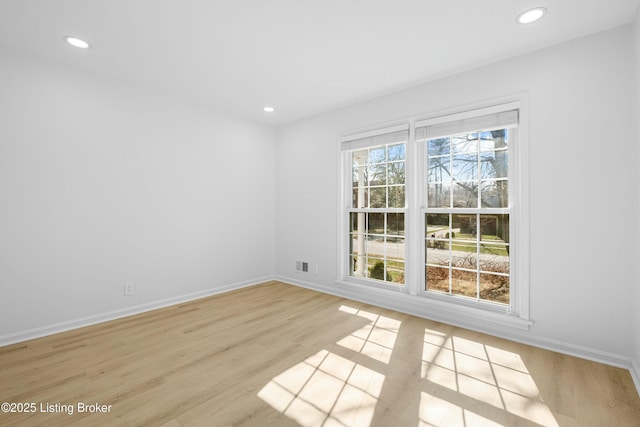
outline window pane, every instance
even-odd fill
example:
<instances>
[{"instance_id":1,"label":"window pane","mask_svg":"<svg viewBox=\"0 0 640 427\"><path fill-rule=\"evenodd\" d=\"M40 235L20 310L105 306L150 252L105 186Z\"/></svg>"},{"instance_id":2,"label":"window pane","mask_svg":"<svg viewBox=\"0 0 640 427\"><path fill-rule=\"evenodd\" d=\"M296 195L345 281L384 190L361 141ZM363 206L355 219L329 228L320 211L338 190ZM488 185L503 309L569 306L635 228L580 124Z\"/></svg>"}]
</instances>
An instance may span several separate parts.
<instances>
[{"instance_id":1,"label":"window pane","mask_svg":"<svg viewBox=\"0 0 640 427\"><path fill-rule=\"evenodd\" d=\"M377 164L369 166L368 171L369 185L374 186L382 186L387 184L386 169L386 164Z\"/></svg>"},{"instance_id":2,"label":"window pane","mask_svg":"<svg viewBox=\"0 0 640 427\"><path fill-rule=\"evenodd\" d=\"M405 184L405 162L395 162L393 163L389 163L388 168L388 182L390 185L397 184Z\"/></svg>"},{"instance_id":3,"label":"window pane","mask_svg":"<svg viewBox=\"0 0 640 427\"><path fill-rule=\"evenodd\" d=\"M366 214L362 213L350 213L350 253L353 255L366 255L366 245L365 226ZM357 257L353 258L357 260ZM352 267L354 264L352 261Z\"/></svg>"},{"instance_id":4,"label":"window pane","mask_svg":"<svg viewBox=\"0 0 640 427\"><path fill-rule=\"evenodd\" d=\"M432 291L438 291L442 292L449 293L449 269L447 268L427 266L426 269L426 286L427 290Z\"/></svg>"},{"instance_id":5,"label":"window pane","mask_svg":"<svg viewBox=\"0 0 640 427\"><path fill-rule=\"evenodd\" d=\"M368 221L367 222L367 233L370 234L380 234L380 235L384 234L384 213L368 213L367 216Z\"/></svg>"},{"instance_id":6,"label":"window pane","mask_svg":"<svg viewBox=\"0 0 640 427\"><path fill-rule=\"evenodd\" d=\"M350 213L350 232L366 233L366 213Z\"/></svg>"},{"instance_id":7,"label":"window pane","mask_svg":"<svg viewBox=\"0 0 640 427\"><path fill-rule=\"evenodd\" d=\"M404 235L404 226L405 228L404 219L404 213L387 213L387 234L392 235Z\"/></svg>"},{"instance_id":8,"label":"window pane","mask_svg":"<svg viewBox=\"0 0 640 427\"><path fill-rule=\"evenodd\" d=\"M389 189L389 206L387 207L394 208L405 208L405 186L392 186L387 189Z\"/></svg>"},{"instance_id":9,"label":"window pane","mask_svg":"<svg viewBox=\"0 0 640 427\"><path fill-rule=\"evenodd\" d=\"M477 295L477 273L455 269L451 269L451 293L455 295L462 295L475 298Z\"/></svg>"},{"instance_id":10,"label":"window pane","mask_svg":"<svg viewBox=\"0 0 640 427\"><path fill-rule=\"evenodd\" d=\"M460 208L477 208L478 190L478 186L476 182L467 182L463 183L457 182L453 184L453 207Z\"/></svg>"},{"instance_id":11,"label":"window pane","mask_svg":"<svg viewBox=\"0 0 640 427\"><path fill-rule=\"evenodd\" d=\"M508 146L509 129L499 129L497 130L489 131L481 133L481 138L480 147L481 151L490 151L502 149L506 149Z\"/></svg>"},{"instance_id":12,"label":"window pane","mask_svg":"<svg viewBox=\"0 0 640 427\"><path fill-rule=\"evenodd\" d=\"M481 167L480 179L502 178L508 178L508 151L498 151L494 152L483 153L480 155Z\"/></svg>"},{"instance_id":13,"label":"window pane","mask_svg":"<svg viewBox=\"0 0 640 427\"><path fill-rule=\"evenodd\" d=\"M455 136L451 138L451 149L453 154L469 153L476 153L478 150L478 133L470 133L472 134L461 135Z\"/></svg>"},{"instance_id":14,"label":"window pane","mask_svg":"<svg viewBox=\"0 0 640 427\"><path fill-rule=\"evenodd\" d=\"M450 207L450 192L451 186L447 183L443 183L439 184L429 184L428 189L428 204L430 208L446 208Z\"/></svg>"},{"instance_id":15,"label":"window pane","mask_svg":"<svg viewBox=\"0 0 640 427\"><path fill-rule=\"evenodd\" d=\"M504 208L508 207L508 180L499 180L495 181L481 181L482 203L481 207L496 208Z\"/></svg>"},{"instance_id":16,"label":"window pane","mask_svg":"<svg viewBox=\"0 0 640 427\"><path fill-rule=\"evenodd\" d=\"M466 246L470 244L464 242L462 244L464 249L471 249L469 250L460 250L460 246L459 242L452 242L451 261L451 266L453 267L469 269L477 269L477 254L475 245L471 246Z\"/></svg>"},{"instance_id":17,"label":"window pane","mask_svg":"<svg viewBox=\"0 0 640 427\"><path fill-rule=\"evenodd\" d=\"M405 261L405 249L404 238L398 237L388 237L386 243L386 256L388 259L399 260Z\"/></svg>"},{"instance_id":18,"label":"window pane","mask_svg":"<svg viewBox=\"0 0 640 427\"><path fill-rule=\"evenodd\" d=\"M367 150L362 150L353 153L352 157L353 161L352 176L352 207L359 208L366 207L368 203L367 198L368 198L367 181L367 170L365 163L367 156Z\"/></svg>"},{"instance_id":19,"label":"window pane","mask_svg":"<svg viewBox=\"0 0 640 427\"><path fill-rule=\"evenodd\" d=\"M364 255L366 251L366 242L364 234L354 234L356 233L350 235L350 254L355 255Z\"/></svg>"},{"instance_id":20,"label":"window pane","mask_svg":"<svg viewBox=\"0 0 640 427\"><path fill-rule=\"evenodd\" d=\"M452 238L458 240L477 241L477 215L473 214L452 214Z\"/></svg>"},{"instance_id":21,"label":"window pane","mask_svg":"<svg viewBox=\"0 0 640 427\"><path fill-rule=\"evenodd\" d=\"M477 253L478 249L477 244L478 240L477 235L477 215L471 214L453 214L452 219L452 266L462 268L477 269Z\"/></svg>"},{"instance_id":22,"label":"window pane","mask_svg":"<svg viewBox=\"0 0 640 427\"><path fill-rule=\"evenodd\" d=\"M490 215L482 214L480 217L481 226L480 224L481 239L483 242L502 243L509 243L509 215Z\"/></svg>"},{"instance_id":23,"label":"window pane","mask_svg":"<svg viewBox=\"0 0 640 427\"><path fill-rule=\"evenodd\" d=\"M367 267L366 256L350 256L350 271L352 276L358 277L362 277L362 278L366 277Z\"/></svg>"},{"instance_id":24,"label":"window pane","mask_svg":"<svg viewBox=\"0 0 640 427\"><path fill-rule=\"evenodd\" d=\"M369 258L369 271L368 278L384 281L386 280L390 282L391 278L385 270L385 264L383 259Z\"/></svg>"},{"instance_id":25,"label":"window pane","mask_svg":"<svg viewBox=\"0 0 640 427\"><path fill-rule=\"evenodd\" d=\"M405 267L405 263L401 261L389 260L387 266L387 270L388 274L391 278L391 282L401 285L405 284L404 283Z\"/></svg>"},{"instance_id":26,"label":"window pane","mask_svg":"<svg viewBox=\"0 0 640 427\"><path fill-rule=\"evenodd\" d=\"M510 267L510 263L508 250L508 246L504 245L500 245L482 244L481 247L479 269L485 272L492 272L508 274Z\"/></svg>"},{"instance_id":27,"label":"window pane","mask_svg":"<svg viewBox=\"0 0 640 427\"><path fill-rule=\"evenodd\" d=\"M471 155L468 154L464 155L457 155L452 158L453 179L456 181L476 181L478 178L478 158L476 154Z\"/></svg>"},{"instance_id":28,"label":"window pane","mask_svg":"<svg viewBox=\"0 0 640 427\"><path fill-rule=\"evenodd\" d=\"M425 237L440 238L444 238L444 234L442 232L449 232L449 214L426 214L426 224L427 228Z\"/></svg>"},{"instance_id":29,"label":"window pane","mask_svg":"<svg viewBox=\"0 0 640 427\"><path fill-rule=\"evenodd\" d=\"M508 245L498 244L480 243L480 254L483 255L498 257L503 257L507 259L506 261L508 264L509 247ZM507 271L499 271L502 272L509 272Z\"/></svg>"},{"instance_id":30,"label":"window pane","mask_svg":"<svg viewBox=\"0 0 640 427\"><path fill-rule=\"evenodd\" d=\"M386 187L371 187L370 190L370 208L386 208Z\"/></svg>"},{"instance_id":31,"label":"window pane","mask_svg":"<svg viewBox=\"0 0 640 427\"><path fill-rule=\"evenodd\" d=\"M509 277L489 274L480 273L480 299L506 304L509 304Z\"/></svg>"},{"instance_id":32,"label":"window pane","mask_svg":"<svg viewBox=\"0 0 640 427\"><path fill-rule=\"evenodd\" d=\"M384 146L380 146L382 147L377 147L369 149L368 162L369 164L384 163L386 160L386 150Z\"/></svg>"},{"instance_id":33,"label":"window pane","mask_svg":"<svg viewBox=\"0 0 640 427\"><path fill-rule=\"evenodd\" d=\"M388 148L388 160L391 161L404 160L405 158L405 144L403 143L404 144L390 145Z\"/></svg>"},{"instance_id":34,"label":"window pane","mask_svg":"<svg viewBox=\"0 0 640 427\"><path fill-rule=\"evenodd\" d=\"M432 139L427 142L427 150L429 156L435 156L448 155L450 152L450 138L439 138L437 139Z\"/></svg>"},{"instance_id":35,"label":"window pane","mask_svg":"<svg viewBox=\"0 0 640 427\"><path fill-rule=\"evenodd\" d=\"M362 150L354 151L352 154L352 159L353 169L355 170L360 166L364 166L367 162L368 156L368 152L367 148Z\"/></svg>"},{"instance_id":36,"label":"window pane","mask_svg":"<svg viewBox=\"0 0 640 427\"><path fill-rule=\"evenodd\" d=\"M426 246L426 263L432 265L439 265L450 266L450 257L449 242L440 240L427 239L425 244Z\"/></svg>"},{"instance_id":37,"label":"window pane","mask_svg":"<svg viewBox=\"0 0 640 427\"><path fill-rule=\"evenodd\" d=\"M367 251L367 255L371 257L384 258L385 252L384 241L384 237L378 236L366 235L367 248L366 246Z\"/></svg>"},{"instance_id":38,"label":"window pane","mask_svg":"<svg viewBox=\"0 0 640 427\"><path fill-rule=\"evenodd\" d=\"M358 190L365 191L367 183L366 173L366 167L361 165L359 166L357 161L355 161L356 155L358 153L354 153L354 159L352 171L352 186L354 197L354 202L353 206L357 207Z\"/></svg>"},{"instance_id":39,"label":"window pane","mask_svg":"<svg viewBox=\"0 0 640 427\"><path fill-rule=\"evenodd\" d=\"M438 265L450 266L450 247L449 243L451 231L449 224L450 214L426 214L426 230L425 235L427 239L425 243L426 247L426 263Z\"/></svg>"},{"instance_id":40,"label":"window pane","mask_svg":"<svg viewBox=\"0 0 640 427\"><path fill-rule=\"evenodd\" d=\"M357 208L364 208L368 207L368 188L363 188L359 189L353 189L352 207Z\"/></svg>"},{"instance_id":41,"label":"window pane","mask_svg":"<svg viewBox=\"0 0 640 427\"><path fill-rule=\"evenodd\" d=\"M451 158L448 156L444 157L430 157L427 164L428 175L427 177L429 183L442 182L449 182L451 178Z\"/></svg>"},{"instance_id":42,"label":"window pane","mask_svg":"<svg viewBox=\"0 0 640 427\"><path fill-rule=\"evenodd\" d=\"M355 232L353 231L357 230L357 213L352 213L354 212L350 213L349 214L349 229L350 233Z\"/></svg>"}]
</instances>

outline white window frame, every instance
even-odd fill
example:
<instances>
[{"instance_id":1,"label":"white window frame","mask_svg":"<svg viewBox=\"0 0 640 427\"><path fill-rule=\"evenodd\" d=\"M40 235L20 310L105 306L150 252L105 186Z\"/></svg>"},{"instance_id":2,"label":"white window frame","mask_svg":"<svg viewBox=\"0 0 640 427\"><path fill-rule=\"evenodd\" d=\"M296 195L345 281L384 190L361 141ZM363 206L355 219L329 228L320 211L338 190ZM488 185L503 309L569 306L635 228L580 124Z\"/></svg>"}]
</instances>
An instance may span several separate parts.
<instances>
[{"instance_id":1,"label":"white window frame","mask_svg":"<svg viewBox=\"0 0 640 427\"><path fill-rule=\"evenodd\" d=\"M340 180L341 186L340 192L341 196L340 209L340 234L339 276L342 282L372 288L384 289L407 293L408 272L407 261L409 257L407 240L408 228L408 218L409 194L412 187L407 178L411 172L411 167L408 163L409 154L408 150L413 140L412 130L407 122L368 131L347 135L340 139L340 157L342 176ZM404 285L395 284L388 282L356 277L350 274L349 251L350 246L349 235L349 214L360 209L351 207L352 189L352 181L346 177L351 177L352 171L352 153L357 149L377 146L377 144L352 146L350 143L372 137L394 133L401 131L408 131L405 149L405 206L401 208L366 208L361 210L370 213L403 213L405 217L405 233L404 237L405 245L405 272ZM346 253L346 257L340 256Z\"/></svg>"},{"instance_id":2,"label":"white window frame","mask_svg":"<svg viewBox=\"0 0 640 427\"><path fill-rule=\"evenodd\" d=\"M428 206L427 189L423 187L420 192L420 208L421 230L425 230L426 226L425 220L426 214L466 215L506 214L510 215L509 228L510 242L517 242L519 238L517 234L517 216L514 208L518 203L519 191L513 191L518 187L517 176L512 171L518 168L516 150L520 142L518 136L518 123L519 103L509 103L496 106L473 110L420 121L415 124L416 132L420 129L437 129L437 137L444 137L503 128L513 129L507 150L509 162L508 171L508 206L503 208L484 208L479 205L475 208L433 208ZM521 310L516 303L519 286L510 286L509 293L510 300L508 305L477 299L454 295L443 294L428 290L425 275L421 275L420 295L431 298L447 301L454 298L458 304L480 307L484 309L497 312L517 313ZM417 151L421 160L420 182L425 185L427 172L425 168L427 160L427 154L425 149L426 141L435 138L427 135L424 140L418 141ZM517 245L510 245L510 265L509 274L510 284L515 282L517 268L513 262L517 257ZM428 262L425 245L421 245L421 259L423 263ZM516 158L515 166L511 161Z\"/></svg>"},{"instance_id":3,"label":"white window frame","mask_svg":"<svg viewBox=\"0 0 640 427\"><path fill-rule=\"evenodd\" d=\"M486 321L491 324L527 330L533 322L530 319L529 240L528 98L526 92L515 95L404 119L401 125L409 128L409 140L406 147L406 198L407 208L405 212L405 283L404 287L386 286L349 276L349 220L345 212L351 196L351 165L345 158L343 150L338 148L341 176L339 183L338 262L337 285L345 288L351 295L355 292L366 295L369 301L384 303L385 299L393 302L394 307L406 307L408 312L455 324L461 321L467 322ZM424 145L416 142L416 128L426 124L442 124L458 120L471 120L475 117L517 109L520 114L516 140L509 148L510 252L510 303L508 307L441 295L425 291L425 250L424 239L426 204ZM340 138L340 147L345 140L388 132L395 127L389 125L382 129L365 130ZM401 295L394 297L384 291L400 291Z\"/></svg>"}]
</instances>

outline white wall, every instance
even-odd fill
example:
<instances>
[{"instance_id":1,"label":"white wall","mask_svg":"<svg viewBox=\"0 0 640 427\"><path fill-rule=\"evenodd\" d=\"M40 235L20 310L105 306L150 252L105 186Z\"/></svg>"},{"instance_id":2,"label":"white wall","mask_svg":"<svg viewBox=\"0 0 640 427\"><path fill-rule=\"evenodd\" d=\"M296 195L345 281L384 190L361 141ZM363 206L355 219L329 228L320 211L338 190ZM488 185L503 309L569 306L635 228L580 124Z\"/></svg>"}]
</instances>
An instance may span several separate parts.
<instances>
[{"instance_id":1,"label":"white wall","mask_svg":"<svg viewBox=\"0 0 640 427\"><path fill-rule=\"evenodd\" d=\"M638 187L633 170L637 164L631 126L632 42L631 27L624 27L467 72L281 127L277 134L277 241L276 274L283 279L336 291L337 191L338 173L337 138L343 132L417 115L470 104L526 91L529 98L531 269L531 316L535 323L528 332L504 331L503 335L553 348L562 345L563 350L621 363L631 360L632 346L630 342L633 307L629 296L635 283L636 255L632 236L637 234L635 209L622 209L638 197ZM295 259L303 259L319 265L319 275L295 272ZM468 325L482 330L483 325Z\"/></svg>"},{"instance_id":2,"label":"white wall","mask_svg":"<svg viewBox=\"0 0 640 427\"><path fill-rule=\"evenodd\" d=\"M275 131L270 127L254 124L222 113L111 80L16 56L14 52L0 51L0 338L37 328L190 294L210 291L273 276L274 264ZM123 297L123 282L135 281L135 295Z\"/></svg>"},{"instance_id":3,"label":"white wall","mask_svg":"<svg viewBox=\"0 0 640 427\"><path fill-rule=\"evenodd\" d=\"M637 243L635 258L636 274L633 295L632 293L634 315L632 320L633 328L633 340L634 348L633 357L634 363L633 368L634 378L636 385L640 393L640 267L637 262L640 257L640 244ZM640 11L639 9L634 24L634 53L633 57L635 61L634 65L635 89L635 102L633 112L634 116L633 121L635 125L635 144L637 152L636 164L640 164ZM640 213L640 186L638 172L636 172L635 181L638 185L637 190L636 219ZM637 242L640 242L640 233L637 236Z\"/></svg>"}]
</instances>

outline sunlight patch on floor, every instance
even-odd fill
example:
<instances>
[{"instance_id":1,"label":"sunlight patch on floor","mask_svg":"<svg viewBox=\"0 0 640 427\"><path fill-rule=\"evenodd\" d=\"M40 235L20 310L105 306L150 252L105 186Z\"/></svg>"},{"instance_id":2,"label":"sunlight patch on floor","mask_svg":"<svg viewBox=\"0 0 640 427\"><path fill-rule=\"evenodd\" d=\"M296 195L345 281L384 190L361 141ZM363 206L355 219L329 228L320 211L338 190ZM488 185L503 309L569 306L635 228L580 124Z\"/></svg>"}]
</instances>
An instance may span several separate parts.
<instances>
[{"instance_id":1,"label":"sunlight patch on floor","mask_svg":"<svg viewBox=\"0 0 640 427\"><path fill-rule=\"evenodd\" d=\"M427 383L425 390L444 390L438 393L421 392L420 421L423 426L438 425L510 425L515 418L543 426L558 426L557 422L550 409L542 402L539 390L521 358L518 354L483 344L469 339L448 335L437 331L426 329L422 357L421 376ZM448 392L456 393L455 402L467 402L458 406L444 397ZM493 415L488 419L483 416L489 413ZM506 420L504 424L495 420Z\"/></svg>"},{"instance_id":2,"label":"sunlight patch on floor","mask_svg":"<svg viewBox=\"0 0 640 427\"><path fill-rule=\"evenodd\" d=\"M258 394L261 399L278 411L305 427L316 426L341 426L345 427L358 426L369 426L373 418L375 407L385 379L383 375L326 350L322 350L273 378Z\"/></svg>"},{"instance_id":3,"label":"sunlight patch on floor","mask_svg":"<svg viewBox=\"0 0 640 427\"><path fill-rule=\"evenodd\" d=\"M401 325L401 321L354 308L348 306L342 305L339 310L368 320L370 323L351 334L338 341L337 344L350 350L360 353L380 362L389 363L398 332Z\"/></svg>"},{"instance_id":4,"label":"sunlight patch on floor","mask_svg":"<svg viewBox=\"0 0 640 427\"><path fill-rule=\"evenodd\" d=\"M499 423L475 413L467 409L464 409L444 399L422 392L420 400L419 427L459 426L468 427L506 427L505 424Z\"/></svg>"}]
</instances>

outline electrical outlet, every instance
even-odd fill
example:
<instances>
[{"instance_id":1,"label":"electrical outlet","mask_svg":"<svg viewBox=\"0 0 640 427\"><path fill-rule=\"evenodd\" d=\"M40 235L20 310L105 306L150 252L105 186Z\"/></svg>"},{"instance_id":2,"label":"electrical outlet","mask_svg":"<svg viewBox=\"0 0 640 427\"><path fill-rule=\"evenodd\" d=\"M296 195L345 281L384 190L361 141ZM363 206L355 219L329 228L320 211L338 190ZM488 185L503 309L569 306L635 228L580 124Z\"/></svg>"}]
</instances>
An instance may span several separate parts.
<instances>
[{"instance_id":1,"label":"electrical outlet","mask_svg":"<svg viewBox=\"0 0 640 427\"><path fill-rule=\"evenodd\" d=\"M314 274L318 274L319 272L319 268L318 264L312 264L312 271Z\"/></svg>"},{"instance_id":2,"label":"electrical outlet","mask_svg":"<svg viewBox=\"0 0 640 427\"><path fill-rule=\"evenodd\" d=\"M133 282L125 282L124 285L124 295L127 296L133 295L135 290L135 283Z\"/></svg>"}]
</instances>

